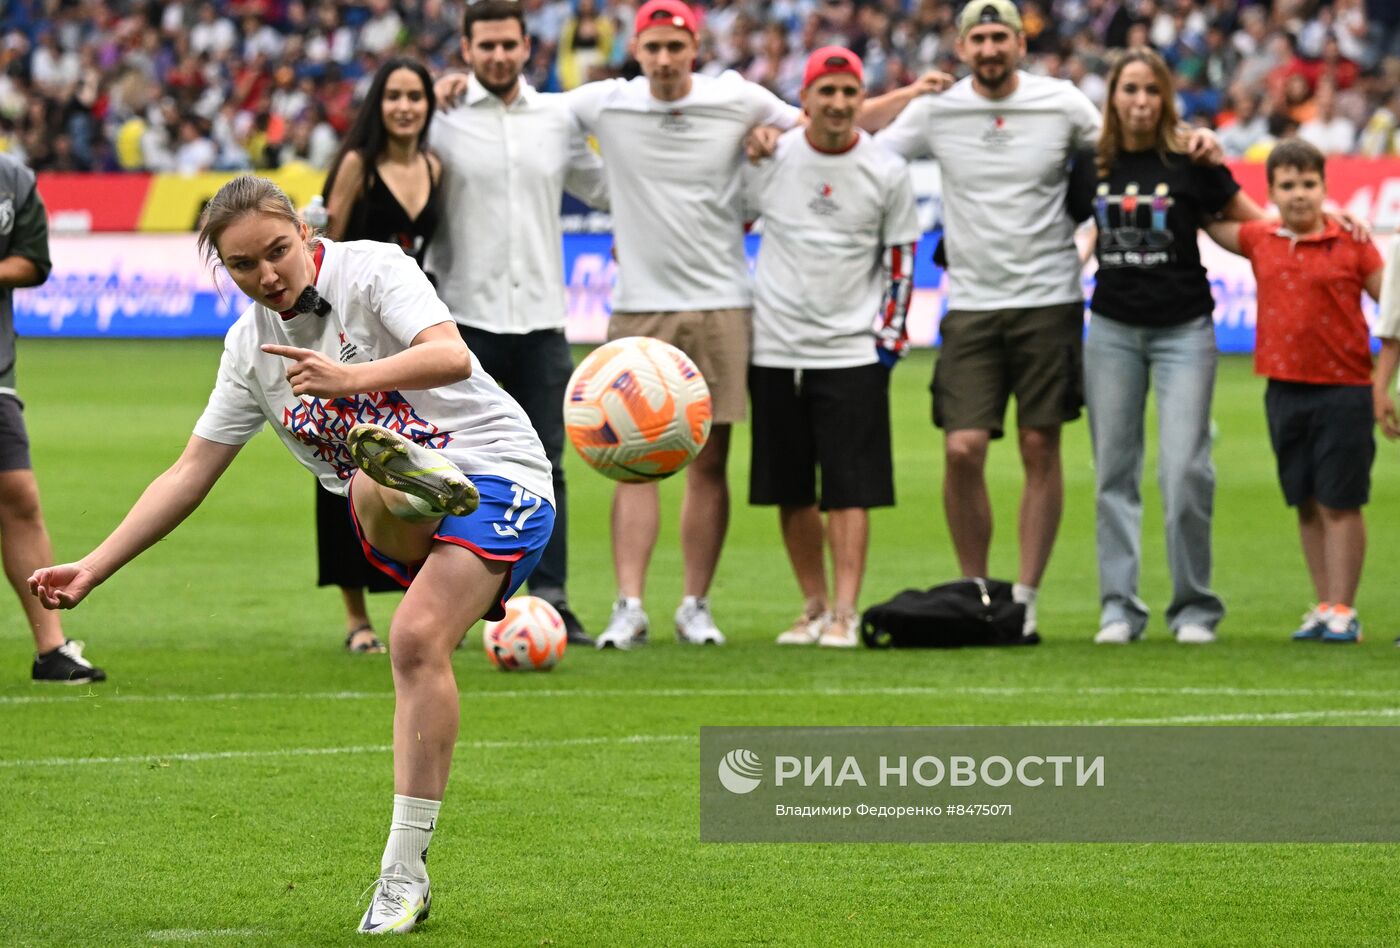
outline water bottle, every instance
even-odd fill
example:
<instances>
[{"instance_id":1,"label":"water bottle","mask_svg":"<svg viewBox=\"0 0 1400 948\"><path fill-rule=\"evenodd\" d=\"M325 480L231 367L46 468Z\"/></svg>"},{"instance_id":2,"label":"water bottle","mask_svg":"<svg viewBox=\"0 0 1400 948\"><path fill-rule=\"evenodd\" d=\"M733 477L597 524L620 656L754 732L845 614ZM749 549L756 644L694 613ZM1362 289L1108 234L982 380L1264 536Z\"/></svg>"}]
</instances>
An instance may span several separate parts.
<instances>
[{"instance_id":1,"label":"water bottle","mask_svg":"<svg viewBox=\"0 0 1400 948\"><path fill-rule=\"evenodd\" d=\"M328 214L322 195L314 195L303 213L303 218L306 224L314 230L324 229L328 223Z\"/></svg>"}]
</instances>

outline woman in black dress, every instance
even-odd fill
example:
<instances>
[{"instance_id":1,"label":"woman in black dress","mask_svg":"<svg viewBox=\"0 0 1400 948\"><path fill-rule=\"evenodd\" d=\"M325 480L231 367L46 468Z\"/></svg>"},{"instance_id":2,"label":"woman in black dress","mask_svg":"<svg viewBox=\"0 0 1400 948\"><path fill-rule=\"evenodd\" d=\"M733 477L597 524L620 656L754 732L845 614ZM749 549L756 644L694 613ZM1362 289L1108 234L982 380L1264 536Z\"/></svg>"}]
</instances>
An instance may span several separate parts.
<instances>
[{"instance_id":1,"label":"woman in black dress","mask_svg":"<svg viewBox=\"0 0 1400 948\"><path fill-rule=\"evenodd\" d=\"M328 214L327 235L334 240L373 240L396 243L422 266L425 249L436 227L440 211L441 163L426 149L427 131L436 104L431 79L424 65L410 58L394 58L382 64L327 176L324 192ZM400 589L392 579L369 565L358 545L345 499L316 486L316 511L318 550L318 586L339 586L345 609L346 649L356 653L382 652L386 649L375 633L366 609L365 591L380 592Z\"/></svg>"}]
</instances>

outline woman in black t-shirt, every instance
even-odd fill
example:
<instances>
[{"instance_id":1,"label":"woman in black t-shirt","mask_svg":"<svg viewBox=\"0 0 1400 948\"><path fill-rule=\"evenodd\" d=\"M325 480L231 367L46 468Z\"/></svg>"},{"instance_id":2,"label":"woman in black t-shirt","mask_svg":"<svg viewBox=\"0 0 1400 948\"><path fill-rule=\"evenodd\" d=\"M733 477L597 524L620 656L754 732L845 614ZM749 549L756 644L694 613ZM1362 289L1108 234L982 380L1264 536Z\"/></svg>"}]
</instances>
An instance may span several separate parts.
<instances>
[{"instance_id":1,"label":"woman in black t-shirt","mask_svg":"<svg viewBox=\"0 0 1400 948\"><path fill-rule=\"evenodd\" d=\"M1085 389L1096 468L1096 526L1101 597L1100 644L1127 644L1143 635L1149 611L1138 595L1142 513L1140 491L1144 445L1144 415L1149 384L1155 393L1159 416L1159 472L1173 592L1165 617L1179 643L1211 643L1225 607L1210 588L1214 471L1211 456L1211 410L1217 355L1210 287L1198 253L1198 230L1216 216L1246 221L1263 215L1224 167L1195 164L1186 156L1186 138L1176 113L1170 72L1160 56L1148 48L1126 50L1111 68L1103 131L1095 152L1079 155L1071 184L1071 209L1077 219L1095 219L1098 272L1085 351Z\"/></svg>"},{"instance_id":2,"label":"woman in black t-shirt","mask_svg":"<svg viewBox=\"0 0 1400 948\"><path fill-rule=\"evenodd\" d=\"M325 233L334 240L373 240L397 244L421 266L440 213L441 163L426 147L427 132L436 103L431 77L424 65L411 58L393 58L381 65L328 173L324 189L329 218ZM386 651L376 635L365 605L365 592L395 591L401 588L364 559L351 523L345 499L316 485L318 586L339 586L345 611L347 650L357 653Z\"/></svg>"}]
</instances>

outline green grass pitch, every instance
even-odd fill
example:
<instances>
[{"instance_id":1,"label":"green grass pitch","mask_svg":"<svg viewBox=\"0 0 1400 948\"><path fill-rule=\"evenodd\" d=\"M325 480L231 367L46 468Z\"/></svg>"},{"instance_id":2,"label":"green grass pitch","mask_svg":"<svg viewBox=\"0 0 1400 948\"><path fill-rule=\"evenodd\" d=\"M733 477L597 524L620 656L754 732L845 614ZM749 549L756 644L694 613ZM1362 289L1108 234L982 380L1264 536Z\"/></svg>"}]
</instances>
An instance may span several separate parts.
<instances>
[{"instance_id":1,"label":"green grass pitch","mask_svg":"<svg viewBox=\"0 0 1400 948\"><path fill-rule=\"evenodd\" d=\"M1178 647L1159 620L1168 594L1153 455L1148 457L1143 593L1156 612L1145 643L1097 649L1092 481L1085 423L1066 429L1066 519L1043 590L1039 649L904 653L781 651L771 642L800 606L771 511L746 507L747 429L736 432L733 521L712 600L731 645L719 650L679 647L668 633L679 589L675 482L664 485L666 520L648 588L654 644L633 654L571 651L553 674L508 676L489 668L475 631L455 661L462 698L462 739L433 851L434 914L412 938L423 945L857 944L892 945L1393 944L1400 927L1400 847L1332 845L703 845L698 842L697 728L717 724L931 725L1084 722L1391 724L1400 713L1400 618L1397 450L1386 444L1376 461L1370 556L1358 606L1368 637L1358 648L1291 645L1286 637L1311 599L1292 520L1276 489L1262 411L1262 386L1243 359L1224 359L1217 394L1216 584L1230 611L1215 647ZM28 679L31 643L12 602L0 641L0 892L0 943L69 945L351 943L389 819L391 685L387 657L344 654L336 593L314 588L311 478L264 432L185 525L64 617L112 681L90 689L36 688ZM217 342L27 342L20 345L20 380L47 517L60 560L80 557L111 529L148 481L177 455L205 401L219 356ZM897 509L877 512L863 604L956 575L940 505L941 451L927 414L931 354L919 352L894 374ZM614 592L606 530L610 485L570 454L574 604L587 625L600 630ZM1011 443L996 444L990 466L997 521L993 574L1012 576L1019 469ZM383 596L371 608L385 630L396 596Z\"/></svg>"}]
</instances>

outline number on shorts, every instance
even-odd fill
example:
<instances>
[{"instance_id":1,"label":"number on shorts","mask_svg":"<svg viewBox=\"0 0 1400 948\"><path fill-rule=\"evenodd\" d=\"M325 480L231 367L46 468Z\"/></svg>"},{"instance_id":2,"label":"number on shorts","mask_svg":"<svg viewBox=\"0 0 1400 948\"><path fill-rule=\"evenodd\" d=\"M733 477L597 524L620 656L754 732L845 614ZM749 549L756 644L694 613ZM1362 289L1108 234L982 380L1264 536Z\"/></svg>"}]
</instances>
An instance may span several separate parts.
<instances>
[{"instance_id":1,"label":"number on shorts","mask_svg":"<svg viewBox=\"0 0 1400 948\"><path fill-rule=\"evenodd\" d=\"M503 518L504 523L493 523L493 527L499 536L518 538L529 517L538 510L542 502L541 498L526 491L518 485L512 483L511 488L515 500Z\"/></svg>"}]
</instances>

